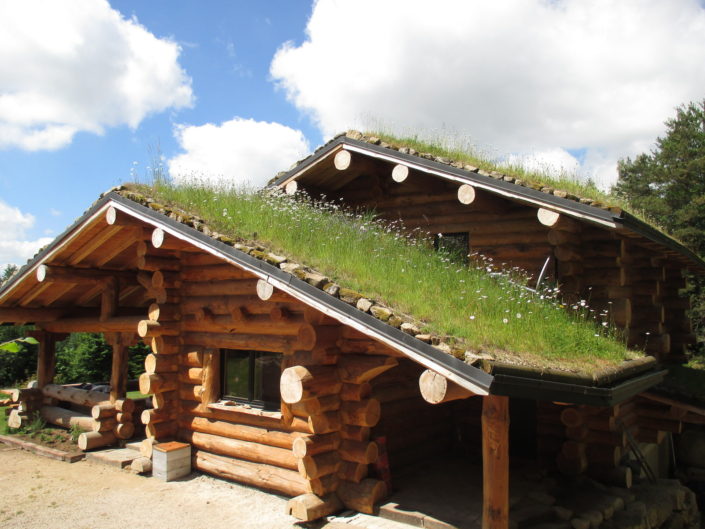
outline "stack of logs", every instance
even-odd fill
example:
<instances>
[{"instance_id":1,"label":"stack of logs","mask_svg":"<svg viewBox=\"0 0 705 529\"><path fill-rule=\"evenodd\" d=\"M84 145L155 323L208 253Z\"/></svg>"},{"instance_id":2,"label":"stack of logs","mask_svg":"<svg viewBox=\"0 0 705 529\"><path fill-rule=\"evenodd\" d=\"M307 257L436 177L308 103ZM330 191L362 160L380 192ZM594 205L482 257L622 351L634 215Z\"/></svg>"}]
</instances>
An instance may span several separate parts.
<instances>
[{"instance_id":1,"label":"stack of logs","mask_svg":"<svg viewBox=\"0 0 705 529\"><path fill-rule=\"evenodd\" d=\"M303 520L312 520L334 512L343 506L371 514L374 504L387 493L384 481L367 478L368 465L378 460L378 445L370 440L370 429L379 421L381 409L379 401L371 397L371 380L397 364L393 357L359 353L342 353L338 346L341 336L341 326L314 311L307 311L305 315L307 324L301 326L293 353L286 357L280 385L284 422L294 426L300 425L310 433L295 440L293 450L299 472L306 481L311 492L292 499L287 506L291 515Z\"/></svg>"},{"instance_id":2,"label":"stack of logs","mask_svg":"<svg viewBox=\"0 0 705 529\"><path fill-rule=\"evenodd\" d=\"M547 458L555 458L555 463L560 471L568 476L586 473L597 479L623 487L631 487L633 475L631 466L625 465L630 448L629 435L637 442L661 444L669 433L680 433L682 429L682 420L687 410L641 397L635 397L612 407L568 406L539 402L537 421L540 454Z\"/></svg>"},{"instance_id":3,"label":"stack of logs","mask_svg":"<svg viewBox=\"0 0 705 529\"><path fill-rule=\"evenodd\" d=\"M30 421L36 412L45 422L66 428L76 427L84 431L78 437L79 449L87 450L116 443L120 439L130 439L134 433L133 413L135 409L135 402L129 399L122 399L110 402L107 393L54 384L50 384L41 389L19 389L13 391L12 400L19 405L11 412L8 422L9 427L18 428ZM76 411L57 406L57 402L67 403L81 411Z\"/></svg>"}]
</instances>

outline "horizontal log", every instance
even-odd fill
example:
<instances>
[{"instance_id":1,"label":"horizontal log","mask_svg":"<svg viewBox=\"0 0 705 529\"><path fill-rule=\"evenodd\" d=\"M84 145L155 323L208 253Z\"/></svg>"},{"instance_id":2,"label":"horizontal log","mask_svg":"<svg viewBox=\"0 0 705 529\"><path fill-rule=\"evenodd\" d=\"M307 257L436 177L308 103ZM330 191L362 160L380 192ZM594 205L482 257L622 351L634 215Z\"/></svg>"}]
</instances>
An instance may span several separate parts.
<instances>
[{"instance_id":1,"label":"horizontal log","mask_svg":"<svg viewBox=\"0 0 705 529\"><path fill-rule=\"evenodd\" d=\"M355 441L345 439L341 444L339 450L340 455L343 460L364 464L371 464L377 461L379 454L378 446L375 442Z\"/></svg>"},{"instance_id":2,"label":"horizontal log","mask_svg":"<svg viewBox=\"0 0 705 529\"><path fill-rule=\"evenodd\" d=\"M143 319L138 322L137 327L137 334L142 338L146 338L148 339L154 336L177 336L180 332L180 328L176 322L170 322L160 323L156 321Z\"/></svg>"},{"instance_id":3,"label":"horizontal log","mask_svg":"<svg viewBox=\"0 0 705 529\"><path fill-rule=\"evenodd\" d=\"M424 400L432 404L438 404L455 400L468 398L476 394L450 381L443 376L431 370L426 370L421 375L419 379L419 386L421 395Z\"/></svg>"},{"instance_id":4,"label":"horizontal log","mask_svg":"<svg viewBox=\"0 0 705 529\"><path fill-rule=\"evenodd\" d=\"M148 319L154 321L165 323L181 320L181 311L180 306L176 304L166 305L156 303L152 303L148 308Z\"/></svg>"},{"instance_id":5,"label":"horizontal log","mask_svg":"<svg viewBox=\"0 0 705 529\"><path fill-rule=\"evenodd\" d=\"M230 314L235 307L244 307L249 314L267 314L271 311L273 306L272 302L260 300L255 294L252 295L230 296L193 296L185 297L181 305L183 314L194 314L201 309L206 308L215 314Z\"/></svg>"},{"instance_id":6,"label":"horizontal log","mask_svg":"<svg viewBox=\"0 0 705 529\"><path fill-rule=\"evenodd\" d=\"M183 296L234 296L251 295L256 293L258 279L244 279L240 280L209 281L193 282L183 282L181 292Z\"/></svg>"},{"instance_id":7,"label":"horizontal log","mask_svg":"<svg viewBox=\"0 0 705 529\"><path fill-rule=\"evenodd\" d=\"M336 410L315 415L309 416L307 420L309 432L316 434L325 434L340 430L341 426L341 416Z\"/></svg>"},{"instance_id":8,"label":"horizontal log","mask_svg":"<svg viewBox=\"0 0 705 529\"><path fill-rule=\"evenodd\" d=\"M195 450L193 454L193 466L199 470L223 478L268 490L272 490L290 496L296 496L307 493L307 483L297 472L266 465L215 455L202 450Z\"/></svg>"},{"instance_id":9,"label":"horizontal log","mask_svg":"<svg viewBox=\"0 0 705 529\"><path fill-rule=\"evenodd\" d=\"M176 375L171 374L160 374L162 375L143 373L139 378L139 389L142 394L162 393L172 391L178 389L178 381Z\"/></svg>"},{"instance_id":10,"label":"horizontal log","mask_svg":"<svg viewBox=\"0 0 705 529\"><path fill-rule=\"evenodd\" d=\"M155 423L166 422L174 420L176 416L174 409L164 409L160 410L152 409L146 409L141 412L140 418L141 422L145 425Z\"/></svg>"},{"instance_id":11,"label":"horizontal log","mask_svg":"<svg viewBox=\"0 0 705 529\"><path fill-rule=\"evenodd\" d=\"M87 390L54 384L50 384L41 389L44 396L61 401L70 402L77 405L90 407L98 405L103 406L114 406L117 411L133 412L134 408L134 401L130 399L120 399L114 402L108 400L109 395L103 392Z\"/></svg>"},{"instance_id":12,"label":"horizontal log","mask_svg":"<svg viewBox=\"0 0 705 529\"><path fill-rule=\"evenodd\" d=\"M135 428L134 423L130 422L120 423L115 426L113 430L113 434L118 438L124 440L131 439L135 432Z\"/></svg>"},{"instance_id":13,"label":"horizontal log","mask_svg":"<svg viewBox=\"0 0 705 529\"><path fill-rule=\"evenodd\" d=\"M314 521L339 511L343 508L343 504L335 494L330 494L324 497L319 497L317 494L307 493L291 499L287 504L287 514L296 518L304 522ZM287 185L287 193L289 190L289 185ZM294 181L289 183L296 183Z\"/></svg>"},{"instance_id":14,"label":"horizontal log","mask_svg":"<svg viewBox=\"0 0 705 529\"><path fill-rule=\"evenodd\" d=\"M100 404L92 406L90 412L91 417L96 420L109 417L115 417L118 412L114 404L110 403L106 404Z\"/></svg>"},{"instance_id":15,"label":"horizontal log","mask_svg":"<svg viewBox=\"0 0 705 529\"><path fill-rule=\"evenodd\" d=\"M186 241L167 233L161 228L156 228L152 231L150 239L152 246L156 249L166 250L183 251L195 247Z\"/></svg>"},{"instance_id":16,"label":"horizontal log","mask_svg":"<svg viewBox=\"0 0 705 529\"><path fill-rule=\"evenodd\" d=\"M341 480L358 483L367 477L369 469L368 465L358 463L343 461L340 468L337 473L337 475Z\"/></svg>"},{"instance_id":17,"label":"horizontal log","mask_svg":"<svg viewBox=\"0 0 705 529\"><path fill-rule=\"evenodd\" d=\"M207 281L219 281L242 280L257 281L252 275L242 270L231 264L223 263L200 266L183 266L180 271L181 278L185 282L197 282L201 283Z\"/></svg>"},{"instance_id":18,"label":"horizontal log","mask_svg":"<svg viewBox=\"0 0 705 529\"><path fill-rule=\"evenodd\" d=\"M66 428L77 427L85 431L99 431L100 423L92 418L83 414L54 406L42 406L39 410L41 418L46 422Z\"/></svg>"},{"instance_id":19,"label":"horizontal log","mask_svg":"<svg viewBox=\"0 0 705 529\"><path fill-rule=\"evenodd\" d=\"M369 478L363 480L358 483L348 482L341 482L336 493L342 502L347 508L367 514L374 514L374 505L387 495L387 487L383 481Z\"/></svg>"},{"instance_id":20,"label":"horizontal log","mask_svg":"<svg viewBox=\"0 0 705 529\"><path fill-rule=\"evenodd\" d=\"M270 316L266 314L256 315L243 315L235 319L232 314L215 315L204 309L192 316L186 317L182 320L182 329L187 332L232 332L246 334L281 335L295 337L299 330L300 324L296 322L286 322L276 323L272 321Z\"/></svg>"},{"instance_id":21,"label":"horizontal log","mask_svg":"<svg viewBox=\"0 0 705 529\"><path fill-rule=\"evenodd\" d=\"M260 463L293 470L297 470L297 459L290 450L231 438L227 438L199 432L187 431L179 431L179 438L199 449L205 450L211 453L232 457L256 463Z\"/></svg>"},{"instance_id":22,"label":"horizontal log","mask_svg":"<svg viewBox=\"0 0 705 529\"><path fill-rule=\"evenodd\" d=\"M371 427L377 424L380 418L381 412L380 402L375 399L368 399L363 401L357 402L345 401L341 406L340 413L344 423L359 426Z\"/></svg>"},{"instance_id":23,"label":"horizontal log","mask_svg":"<svg viewBox=\"0 0 705 529\"><path fill-rule=\"evenodd\" d=\"M173 438L176 434L178 429L176 422L172 421L170 422L152 423L145 425L145 436L161 441L162 441L168 438Z\"/></svg>"},{"instance_id":24,"label":"horizontal log","mask_svg":"<svg viewBox=\"0 0 705 529\"><path fill-rule=\"evenodd\" d=\"M179 369L179 359L178 355L169 355L157 354L157 355L150 353L145 358L145 372L148 374L173 373L177 372Z\"/></svg>"},{"instance_id":25,"label":"horizontal log","mask_svg":"<svg viewBox=\"0 0 705 529\"><path fill-rule=\"evenodd\" d=\"M298 329L296 345L297 349L306 350L312 350L315 348L327 348L335 345L340 335L340 326L316 326L308 324L302 324Z\"/></svg>"},{"instance_id":26,"label":"horizontal log","mask_svg":"<svg viewBox=\"0 0 705 529\"><path fill-rule=\"evenodd\" d=\"M234 423L226 421L201 417L193 417L183 416L179 418L179 428L234 439L267 445L284 449L290 450L295 446L298 439L304 437L302 433L293 433L283 430L276 430L269 428L252 426Z\"/></svg>"},{"instance_id":27,"label":"horizontal log","mask_svg":"<svg viewBox=\"0 0 705 529\"><path fill-rule=\"evenodd\" d=\"M362 355L346 354L338 361L337 368L339 377L342 382L354 384L361 384L369 381L399 364L395 358L387 356L380 356Z\"/></svg>"},{"instance_id":28,"label":"horizontal log","mask_svg":"<svg viewBox=\"0 0 705 529\"><path fill-rule=\"evenodd\" d=\"M172 336L158 335L150 338L149 341L150 346L153 353L159 355L168 355L180 353L182 348L180 337Z\"/></svg>"},{"instance_id":29,"label":"horizontal log","mask_svg":"<svg viewBox=\"0 0 705 529\"><path fill-rule=\"evenodd\" d=\"M115 436L112 432L95 432L91 431L82 433L78 436L77 443L78 447L82 450L85 451L106 446L115 444L117 440Z\"/></svg>"},{"instance_id":30,"label":"horizontal log","mask_svg":"<svg viewBox=\"0 0 705 529\"><path fill-rule=\"evenodd\" d=\"M128 332L132 333L143 318L142 316L116 316L111 318L101 321L96 317L69 318L61 319L50 322L41 322L41 329L48 332L61 333L84 332Z\"/></svg>"},{"instance_id":31,"label":"horizontal log","mask_svg":"<svg viewBox=\"0 0 705 529\"><path fill-rule=\"evenodd\" d=\"M258 335L249 335L217 333L188 332L183 334L184 343L195 343L207 347L250 350L273 352L284 352L290 350L294 338L286 336Z\"/></svg>"},{"instance_id":32,"label":"horizontal log","mask_svg":"<svg viewBox=\"0 0 705 529\"><path fill-rule=\"evenodd\" d=\"M57 320L67 313L67 309L30 308L14 307L12 308L0 308L0 323L14 323L45 322Z\"/></svg>"},{"instance_id":33,"label":"horizontal log","mask_svg":"<svg viewBox=\"0 0 705 529\"><path fill-rule=\"evenodd\" d=\"M287 403L292 404L311 398L329 395L338 393L342 387L338 374L335 368L326 366L322 367L310 366L311 367L297 366L293 366L285 369L282 373L280 381L280 391L283 401Z\"/></svg>"},{"instance_id":34,"label":"horizontal log","mask_svg":"<svg viewBox=\"0 0 705 529\"><path fill-rule=\"evenodd\" d=\"M154 393L152 396L152 404L153 408L158 410L165 409L171 406L174 406L178 399L177 391L173 390L168 392Z\"/></svg>"},{"instance_id":35,"label":"horizontal log","mask_svg":"<svg viewBox=\"0 0 705 529\"><path fill-rule=\"evenodd\" d=\"M297 460L299 474L306 479L316 479L326 475L334 474L340 469L342 462L339 455L336 451L332 451L304 457Z\"/></svg>"},{"instance_id":36,"label":"horizontal log","mask_svg":"<svg viewBox=\"0 0 705 529\"><path fill-rule=\"evenodd\" d=\"M137 262L137 266L140 270L155 271L161 270L168 271L179 271L179 260L171 257L164 257L153 255L143 255L138 257Z\"/></svg>"},{"instance_id":37,"label":"horizontal log","mask_svg":"<svg viewBox=\"0 0 705 529\"><path fill-rule=\"evenodd\" d=\"M182 383L179 388L178 395L181 400L198 402L202 402L202 396L205 388L201 385L197 385Z\"/></svg>"},{"instance_id":38,"label":"horizontal log","mask_svg":"<svg viewBox=\"0 0 705 529\"><path fill-rule=\"evenodd\" d=\"M339 448L341 441L340 433L334 432L329 434L317 435L303 435L294 439L292 446L292 450L295 457L300 458L336 450Z\"/></svg>"}]
</instances>

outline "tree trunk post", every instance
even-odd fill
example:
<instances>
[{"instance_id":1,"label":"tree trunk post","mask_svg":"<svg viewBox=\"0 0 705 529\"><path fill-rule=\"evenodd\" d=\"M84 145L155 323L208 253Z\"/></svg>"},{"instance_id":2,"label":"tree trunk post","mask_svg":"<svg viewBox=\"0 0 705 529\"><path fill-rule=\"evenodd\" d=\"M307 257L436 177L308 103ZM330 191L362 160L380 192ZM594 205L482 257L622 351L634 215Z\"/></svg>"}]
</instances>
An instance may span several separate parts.
<instances>
[{"instance_id":1,"label":"tree trunk post","mask_svg":"<svg viewBox=\"0 0 705 529\"><path fill-rule=\"evenodd\" d=\"M47 385L52 383L55 375L55 351L56 337L51 333L40 331L36 331L27 334L39 340L37 364L37 387L40 389Z\"/></svg>"},{"instance_id":2,"label":"tree trunk post","mask_svg":"<svg viewBox=\"0 0 705 529\"><path fill-rule=\"evenodd\" d=\"M508 397L489 395L483 398L482 423L483 447L483 506L482 529L507 529L509 520L509 426Z\"/></svg>"},{"instance_id":3,"label":"tree trunk post","mask_svg":"<svg viewBox=\"0 0 705 529\"><path fill-rule=\"evenodd\" d=\"M111 375L110 384L111 388L110 395L110 401L113 402L126 397L129 345L129 342L121 333L105 334L106 340L112 347L112 354Z\"/></svg>"}]
</instances>

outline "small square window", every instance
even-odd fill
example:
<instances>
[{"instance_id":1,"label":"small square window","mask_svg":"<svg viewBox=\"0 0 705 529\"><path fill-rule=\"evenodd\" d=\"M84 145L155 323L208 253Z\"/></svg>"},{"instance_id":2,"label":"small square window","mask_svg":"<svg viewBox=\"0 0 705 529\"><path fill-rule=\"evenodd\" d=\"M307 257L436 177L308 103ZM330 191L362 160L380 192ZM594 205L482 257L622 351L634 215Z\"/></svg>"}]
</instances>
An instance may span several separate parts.
<instances>
[{"instance_id":1,"label":"small square window","mask_svg":"<svg viewBox=\"0 0 705 529\"><path fill-rule=\"evenodd\" d=\"M223 374L223 398L246 403L267 409L280 409L280 397L279 384L281 373L281 363L282 357L280 353L238 350L222 350Z\"/></svg>"}]
</instances>

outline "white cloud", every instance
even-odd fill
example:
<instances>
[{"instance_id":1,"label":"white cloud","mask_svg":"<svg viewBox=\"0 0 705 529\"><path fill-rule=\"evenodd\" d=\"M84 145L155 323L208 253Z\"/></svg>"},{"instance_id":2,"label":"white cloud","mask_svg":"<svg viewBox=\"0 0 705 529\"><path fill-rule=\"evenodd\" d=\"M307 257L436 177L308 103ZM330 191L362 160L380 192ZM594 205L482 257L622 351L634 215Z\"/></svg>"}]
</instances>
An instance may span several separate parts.
<instances>
[{"instance_id":1,"label":"white cloud","mask_svg":"<svg viewBox=\"0 0 705 529\"><path fill-rule=\"evenodd\" d=\"M616 3L610 0L508 0L497 2L440 1L405 0L341 2L324 0L316 2L307 27L307 40L300 45L285 44L272 59L271 75L298 109L308 113L327 137L352 126L365 128L380 123L387 128L404 132L437 134L447 129L478 138L503 152L523 154L534 151L587 149L582 169L602 179L614 179L616 159L644 151L664 129L663 123L677 105L702 98L705 76L705 10L697 0L624 0ZM588 162L599 159L597 166Z\"/></svg>"},{"instance_id":2,"label":"white cloud","mask_svg":"<svg viewBox=\"0 0 705 529\"><path fill-rule=\"evenodd\" d=\"M54 239L50 237L44 237L34 240L27 240L27 232L34 226L35 218L30 214L22 212L17 208L0 201L0 225L2 229L0 233L0 272L8 264L22 265L41 248Z\"/></svg>"},{"instance_id":3,"label":"white cloud","mask_svg":"<svg viewBox=\"0 0 705 529\"><path fill-rule=\"evenodd\" d=\"M219 125L211 124L196 126L179 125L175 130L176 137L181 147L185 152L176 156L168 161L169 173L177 182L196 178L215 184L223 183L239 186L261 187L279 171L286 170L309 151L308 144L302 132L277 123L261 122L236 117Z\"/></svg>"},{"instance_id":4,"label":"white cloud","mask_svg":"<svg viewBox=\"0 0 705 529\"><path fill-rule=\"evenodd\" d=\"M0 104L0 148L14 147L32 151L58 149L70 143L77 132L84 131L101 134L106 127L125 125L135 128L147 115L167 109L189 106L192 102L191 81L178 63L180 47L169 39L158 39L134 19L126 20L104 0L24 0L20 2L0 2Z\"/></svg>"}]
</instances>

